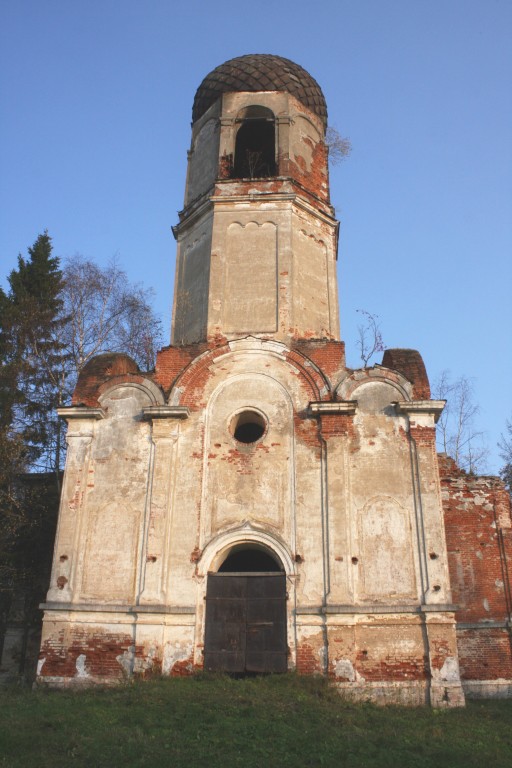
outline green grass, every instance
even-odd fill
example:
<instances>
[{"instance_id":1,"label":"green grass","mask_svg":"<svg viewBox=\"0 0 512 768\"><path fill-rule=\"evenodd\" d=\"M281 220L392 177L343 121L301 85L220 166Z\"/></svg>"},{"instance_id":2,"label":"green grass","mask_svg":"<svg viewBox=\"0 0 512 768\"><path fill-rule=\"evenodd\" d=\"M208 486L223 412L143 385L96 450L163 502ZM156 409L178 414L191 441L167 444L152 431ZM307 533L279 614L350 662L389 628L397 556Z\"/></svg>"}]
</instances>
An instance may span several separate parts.
<instances>
[{"instance_id":1,"label":"green grass","mask_svg":"<svg viewBox=\"0 0 512 768\"><path fill-rule=\"evenodd\" d=\"M290 675L238 680L222 677L153 680L115 688L74 691L33 691L18 688L0 689L0 766L12 768L56 768L78 766L118 768L135 766L232 768L276 768L316 766L402 768L491 766L495 768L512 767L512 701L469 702L465 710L436 710L425 708L378 707L344 702L324 680Z\"/></svg>"}]
</instances>

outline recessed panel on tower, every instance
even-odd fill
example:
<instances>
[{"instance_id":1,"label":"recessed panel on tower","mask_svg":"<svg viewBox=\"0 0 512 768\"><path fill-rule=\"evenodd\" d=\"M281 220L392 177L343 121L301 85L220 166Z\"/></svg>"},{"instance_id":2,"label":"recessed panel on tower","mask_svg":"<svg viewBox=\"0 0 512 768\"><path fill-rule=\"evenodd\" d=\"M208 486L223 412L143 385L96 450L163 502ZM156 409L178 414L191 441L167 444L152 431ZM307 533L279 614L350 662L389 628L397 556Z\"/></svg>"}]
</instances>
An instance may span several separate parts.
<instances>
[{"instance_id":1,"label":"recessed panel on tower","mask_svg":"<svg viewBox=\"0 0 512 768\"><path fill-rule=\"evenodd\" d=\"M272 222L258 223L251 221L246 224L235 222L228 226L226 241L225 286L223 308L223 329L225 333L274 333L277 327L277 226Z\"/></svg>"}]
</instances>

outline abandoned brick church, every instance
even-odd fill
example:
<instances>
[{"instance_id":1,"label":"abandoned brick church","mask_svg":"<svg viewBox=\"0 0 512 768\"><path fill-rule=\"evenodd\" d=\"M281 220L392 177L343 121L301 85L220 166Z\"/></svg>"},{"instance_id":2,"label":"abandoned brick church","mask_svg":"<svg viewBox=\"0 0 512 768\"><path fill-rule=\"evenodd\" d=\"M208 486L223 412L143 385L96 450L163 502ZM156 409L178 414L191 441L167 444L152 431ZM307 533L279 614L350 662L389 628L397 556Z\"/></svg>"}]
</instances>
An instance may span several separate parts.
<instances>
[{"instance_id":1,"label":"abandoned brick church","mask_svg":"<svg viewBox=\"0 0 512 768\"><path fill-rule=\"evenodd\" d=\"M81 373L71 406L59 411L68 423L68 450L51 582L45 605L38 682L53 685L113 682L135 674L186 675L203 668L238 673L291 671L328 675L347 696L406 704L463 705L465 696L512 696L511 571L512 545L510 499L499 479L468 476L435 448L435 424L445 403L431 399L427 374L420 353L406 349L387 349L379 366L357 370L347 368L339 332L337 277L338 226L330 200L325 136L327 113L322 89L302 67L275 55L249 55L230 60L208 73L195 94L184 208L173 231L178 244L171 345L159 351L154 372L143 373L126 354L106 354L93 359Z\"/></svg>"}]
</instances>

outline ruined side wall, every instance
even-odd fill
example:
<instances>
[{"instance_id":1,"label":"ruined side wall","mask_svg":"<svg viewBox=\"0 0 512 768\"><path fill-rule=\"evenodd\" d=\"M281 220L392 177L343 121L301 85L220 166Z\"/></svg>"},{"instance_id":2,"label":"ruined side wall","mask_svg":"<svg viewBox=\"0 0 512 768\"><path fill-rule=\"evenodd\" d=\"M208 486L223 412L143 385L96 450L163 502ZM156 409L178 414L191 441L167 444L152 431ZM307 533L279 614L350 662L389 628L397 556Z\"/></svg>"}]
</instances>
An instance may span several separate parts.
<instances>
[{"instance_id":1,"label":"ruined side wall","mask_svg":"<svg viewBox=\"0 0 512 768\"><path fill-rule=\"evenodd\" d=\"M441 455L439 459L447 543L453 598L459 608L457 612L457 632L461 672L465 690L472 696L512 695L511 575L512 571L512 526L510 498L501 481L494 477L477 477L466 474L448 457Z\"/></svg>"}]
</instances>

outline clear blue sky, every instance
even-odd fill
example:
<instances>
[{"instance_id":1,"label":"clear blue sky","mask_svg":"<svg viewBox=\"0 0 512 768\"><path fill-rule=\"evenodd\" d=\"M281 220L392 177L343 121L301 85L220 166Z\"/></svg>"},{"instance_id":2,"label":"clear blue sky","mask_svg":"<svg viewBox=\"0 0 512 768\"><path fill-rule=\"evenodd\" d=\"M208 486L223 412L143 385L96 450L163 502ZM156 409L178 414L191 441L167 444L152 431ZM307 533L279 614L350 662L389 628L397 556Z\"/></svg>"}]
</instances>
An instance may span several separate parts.
<instances>
[{"instance_id":1,"label":"clear blue sky","mask_svg":"<svg viewBox=\"0 0 512 768\"><path fill-rule=\"evenodd\" d=\"M247 53L274 53L295 60L315 77L326 94L330 122L353 142L352 156L331 174L331 192L341 223L339 270L342 337L347 341L348 365L359 366L355 344L360 307L379 315L386 345L420 349L432 380L445 368L474 380L476 398L481 407L480 426L488 431L492 472L501 464L495 447L507 419L512 417L512 2L508 0L308 0L204 1L142 0L3 0L0 10L0 252L2 280L44 228L52 235L56 256L81 254L104 265L116 253L131 279L156 288L156 307L169 324L175 249L171 228L182 205L192 103L196 88L209 71L227 59Z\"/></svg>"}]
</instances>

